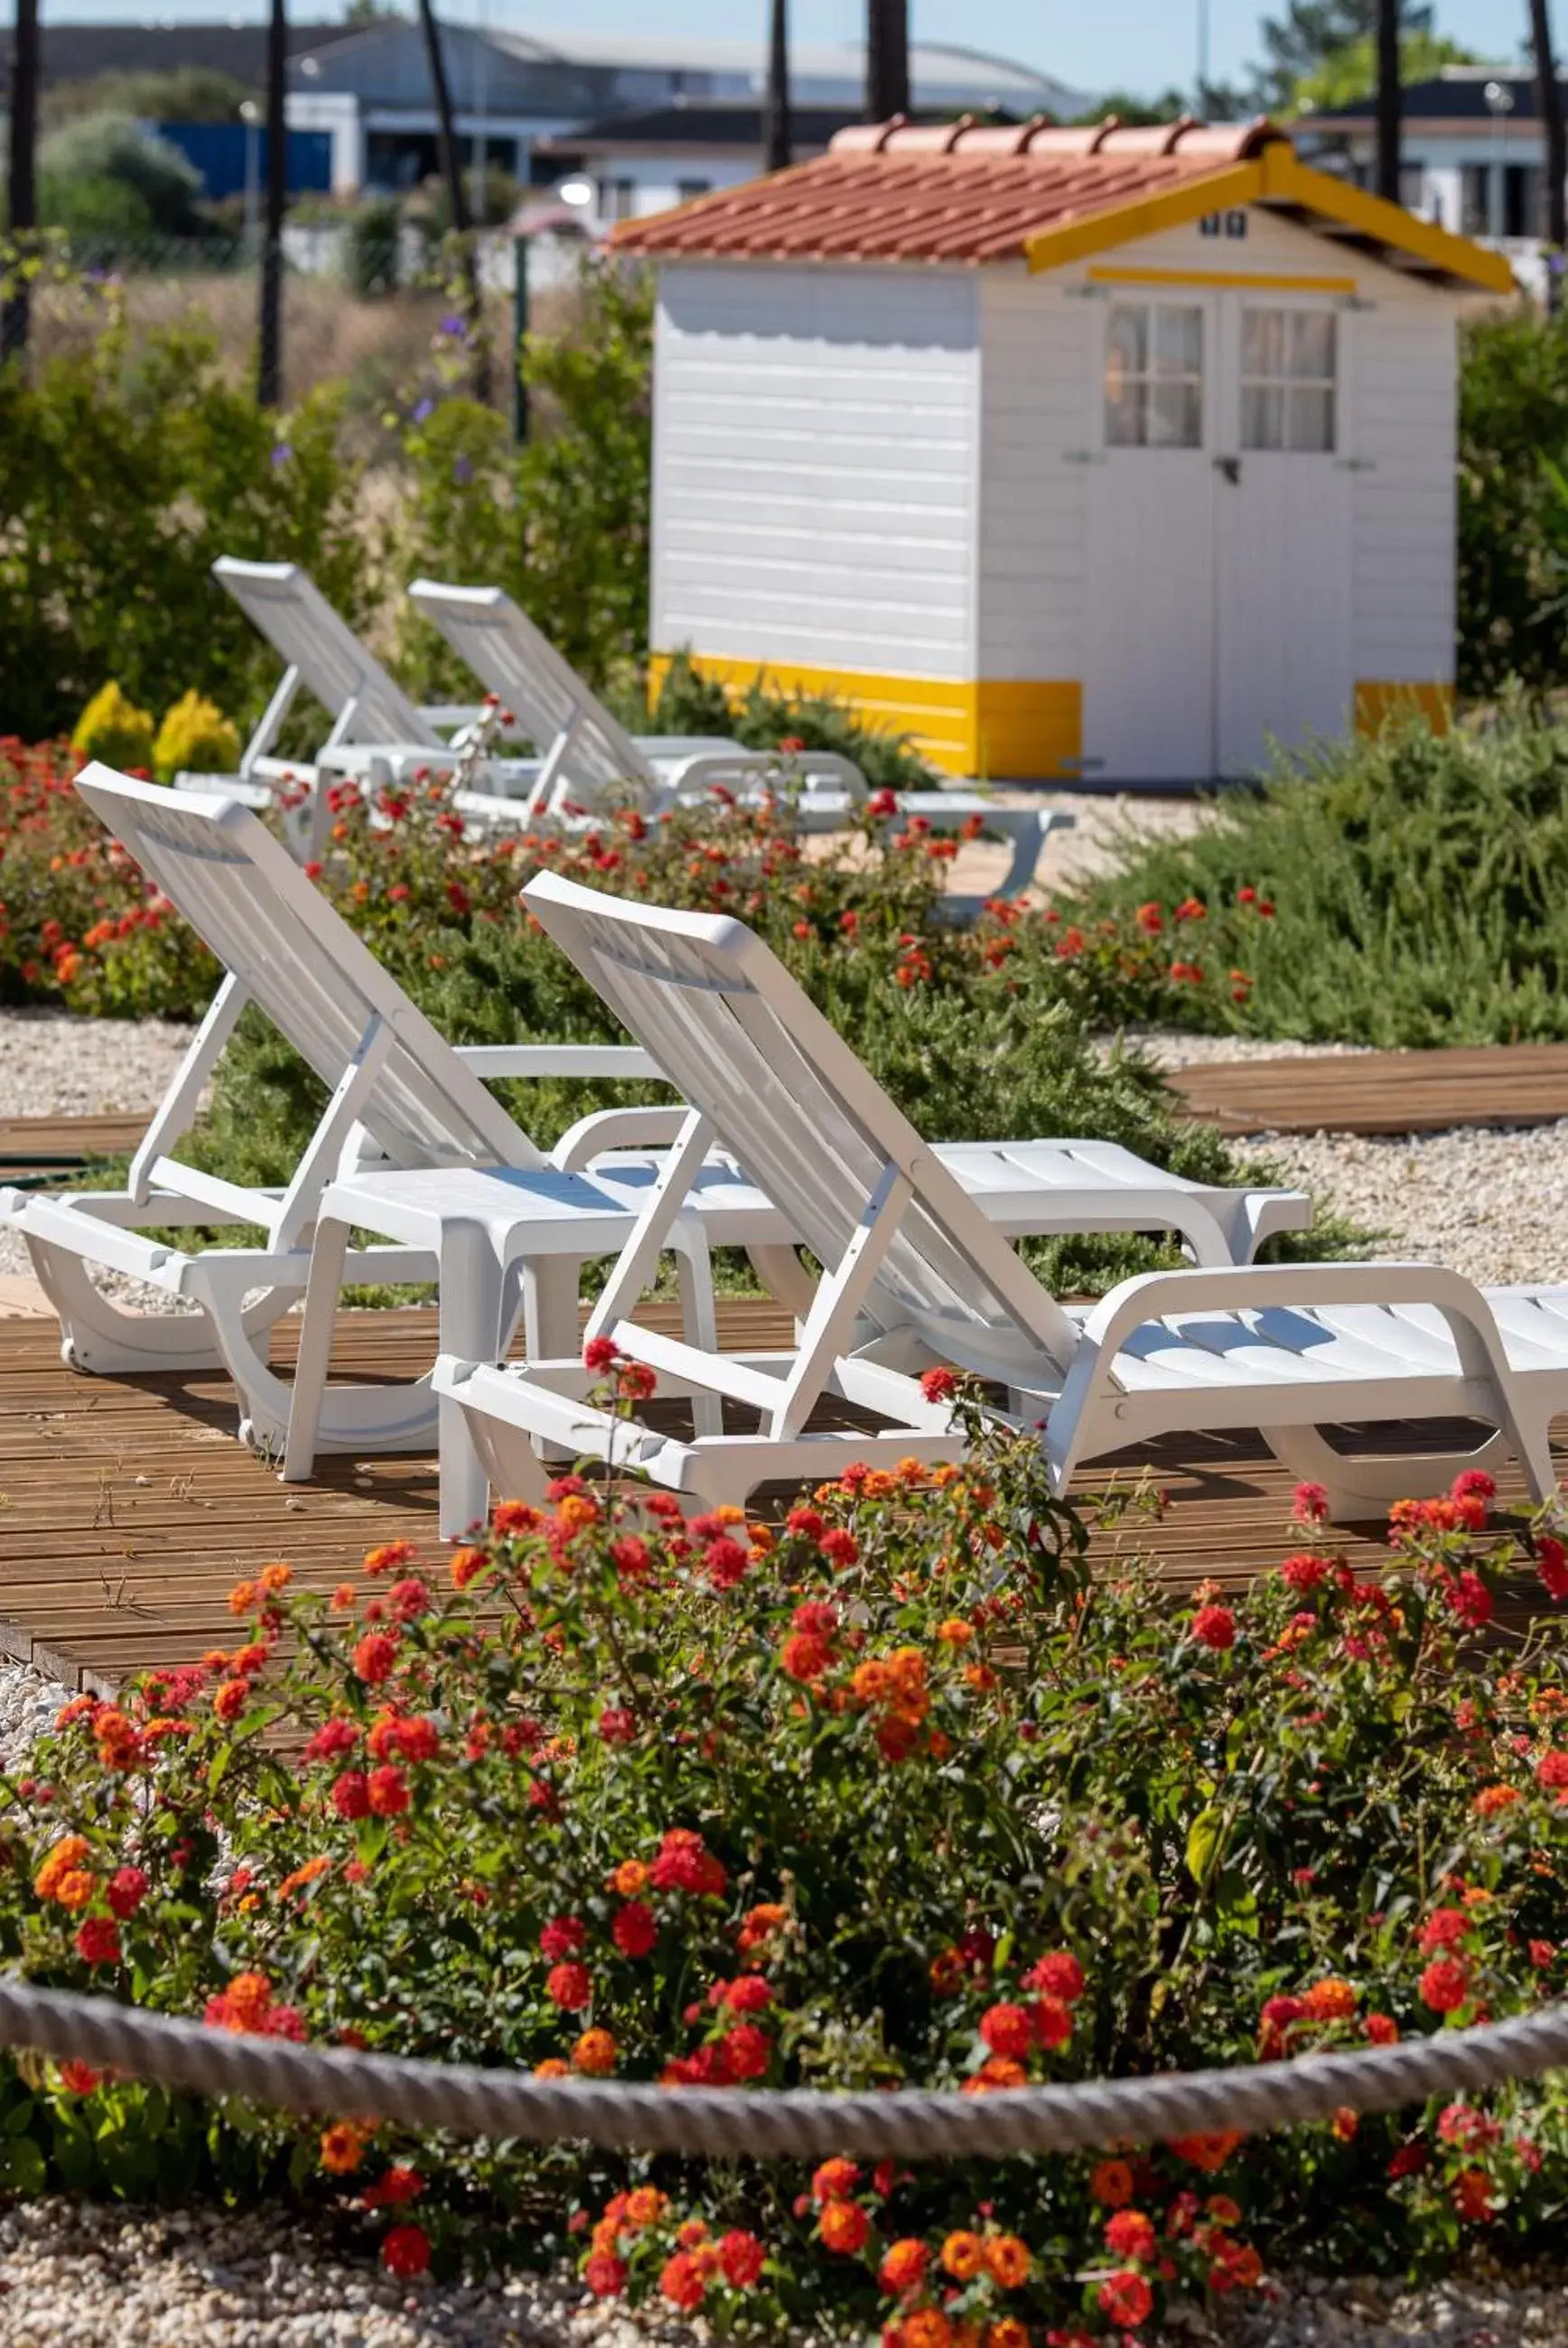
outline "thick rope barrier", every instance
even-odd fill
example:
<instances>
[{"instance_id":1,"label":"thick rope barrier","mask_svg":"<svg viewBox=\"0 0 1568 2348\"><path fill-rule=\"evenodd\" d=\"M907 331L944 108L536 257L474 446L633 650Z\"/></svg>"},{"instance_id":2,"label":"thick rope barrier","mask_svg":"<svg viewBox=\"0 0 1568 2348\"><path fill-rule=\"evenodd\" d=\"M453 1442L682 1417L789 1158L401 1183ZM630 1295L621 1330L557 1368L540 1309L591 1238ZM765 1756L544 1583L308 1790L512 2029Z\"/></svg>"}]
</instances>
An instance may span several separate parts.
<instances>
[{"instance_id":1,"label":"thick rope barrier","mask_svg":"<svg viewBox=\"0 0 1568 2348\"><path fill-rule=\"evenodd\" d=\"M105 2000L43 1989L0 1978L0 2044L129 2074L145 2081L282 2109L395 2120L425 2130L533 2142L561 2141L723 2157L815 2159L838 2154L910 2159L995 2157L1151 2142L1235 2130L1251 2134L1325 2118L1344 2106L1365 2113L1540 2075L1568 2062L1568 2005L1556 2004L1505 2023L1375 2047L1239 2068L1008 2090L973 2097L955 2091L871 2093L666 2089L650 2084L556 2079L238 2034Z\"/></svg>"}]
</instances>

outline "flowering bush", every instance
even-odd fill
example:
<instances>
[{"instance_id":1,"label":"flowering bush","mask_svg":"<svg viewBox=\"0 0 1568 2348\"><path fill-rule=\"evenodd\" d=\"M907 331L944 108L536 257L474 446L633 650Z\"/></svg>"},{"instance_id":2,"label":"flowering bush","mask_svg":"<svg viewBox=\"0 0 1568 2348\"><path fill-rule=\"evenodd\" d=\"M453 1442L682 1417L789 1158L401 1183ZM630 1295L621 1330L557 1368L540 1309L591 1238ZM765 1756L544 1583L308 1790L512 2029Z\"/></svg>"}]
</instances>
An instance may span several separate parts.
<instances>
[{"instance_id":1,"label":"flowering bush","mask_svg":"<svg viewBox=\"0 0 1568 2348\"><path fill-rule=\"evenodd\" d=\"M1081 1518L1050 1501L1035 1447L978 1425L968 1468L851 1471L767 1526L724 1509L684 1524L669 1497L559 1477L545 1509L503 1502L488 1534L436 1566L394 1541L329 1596L302 1591L282 1563L231 1593L235 1645L142 1680L115 1704L75 1698L15 1787L0 1848L0 1955L35 1980L126 1996L224 2028L585 2076L705 2085L945 2086L983 2097L1025 2083L1237 2063L1458 2029L1532 2007L1560 1989L1568 1808L1568 1676L1554 1609L1568 1588L1568 1550L1552 1523L1493 1529L1486 1478L1397 1512L1395 1575L1360 1579L1317 1531L1313 1488L1301 1488L1294 1553L1248 1591L1167 1598L1150 1569L1090 1581ZM880 2320L897 2348L1011 2348L1138 2330L1175 2297L1251 2288L1276 2258L1419 2264L1543 2241L1568 2180L1568 2106L1559 2083L1257 2138L1204 2136L1092 2157L907 2166L831 2158L807 2169L507 2147L231 2109L210 2119L180 2100L73 2065L26 2065L0 2096L7 2178L126 2190L282 2185L354 2212L397 2274L505 2253L579 2258L587 2288L739 2321ZM1507 1647L1469 1643L1526 1572L1545 1615ZM630 1372L602 1343L592 1363L611 1386Z\"/></svg>"}]
</instances>

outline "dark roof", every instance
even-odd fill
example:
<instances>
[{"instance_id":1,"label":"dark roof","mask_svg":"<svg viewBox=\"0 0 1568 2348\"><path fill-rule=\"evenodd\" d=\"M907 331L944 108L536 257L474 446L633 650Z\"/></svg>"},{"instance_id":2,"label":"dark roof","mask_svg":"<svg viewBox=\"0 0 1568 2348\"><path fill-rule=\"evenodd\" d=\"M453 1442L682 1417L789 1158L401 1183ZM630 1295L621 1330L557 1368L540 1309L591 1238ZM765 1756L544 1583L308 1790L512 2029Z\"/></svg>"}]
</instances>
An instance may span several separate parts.
<instances>
[{"instance_id":1,"label":"dark roof","mask_svg":"<svg viewBox=\"0 0 1568 2348\"><path fill-rule=\"evenodd\" d=\"M220 70L248 85L259 86L264 78L267 28L261 22L236 26L220 23L151 27L124 24L52 23L46 7L41 26L42 71L45 87L121 72L170 72L188 66ZM291 26L288 32L289 47L295 52L318 46L328 27L315 23ZM9 26L0 33L0 88L9 88L14 33Z\"/></svg>"},{"instance_id":2,"label":"dark roof","mask_svg":"<svg viewBox=\"0 0 1568 2348\"><path fill-rule=\"evenodd\" d=\"M1539 114L1538 88L1533 74L1502 69L1451 77L1440 77L1406 86L1401 94L1402 118L1408 123L1436 120L1491 122L1493 118L1483 95L1489 81L1506 88L1514 101L1506 119L1531 119ZM1304 131L1332 129L1341 124L1361 125L1375 120L1377 101L1371 97L1304 118L1297 127ZM1568 82L1559 82L1568 104Z\"/></svg>"},{"instance_id":3,"label":"dark roof","mask_svg":"<svg viewBox=\"0 0 1568 2348\"><path fill-rule=\"evenodd\" d=\"M761 107L755 104L704 102L687 105L671 104L637 111L601 116L537 143L538 151L569 152L594 146L622 148L630 146L760 149L763 136ZM792 109L791 123L794 145L803 149L825 149L836 133L861 118L859 110L847 108L802 107Z\"/></svg>"}]
</instances>

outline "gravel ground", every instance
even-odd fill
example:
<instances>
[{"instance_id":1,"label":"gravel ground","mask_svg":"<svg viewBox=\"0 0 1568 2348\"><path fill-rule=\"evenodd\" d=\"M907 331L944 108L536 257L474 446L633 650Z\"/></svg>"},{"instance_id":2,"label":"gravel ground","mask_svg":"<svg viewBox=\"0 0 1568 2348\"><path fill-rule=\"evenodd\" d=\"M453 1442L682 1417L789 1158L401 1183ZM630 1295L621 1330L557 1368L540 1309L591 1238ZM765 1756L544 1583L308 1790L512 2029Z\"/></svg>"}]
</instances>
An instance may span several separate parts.
<instances>
[{"instance_id":1,"label":"gravel ground","mask_svg":"<svg viewBox=\"0 0 1568 2348\"><path fill-rule=\"evenodd\" d=\"M67 1691L25 1663L0 1661L0 1772L20 1767L34 1737L50 1725L58 1708L67 1698Z\"/></svg>"},{"instance_id":2,"label":"gravel ground","mask_svg":"<svg viewBox=\"0 0 1568 2348\"><path fill-rule=\"evenodd\" d=\"M639 2319L586 2300L575 2278L507 2277L473 2285L397 2284L324 2232L282 2214L234 2216L204 2210L151 2215L54 2199L20 2203L0 2216L0 2348L511 2348L511 2343L536 2348L690 2348L710 2337L703 2327ZM1199 2317L1167 2339L1223 2341L1231 2348L1409 2348L1416 2342L1466 2343L1466 2348L1568 2348L1568 2296L1559 2284L1455 2281L1412 2292L1374 2280L1304 2278L1225 2309L1218 2334Z\"/></svg>"}]
</instances>

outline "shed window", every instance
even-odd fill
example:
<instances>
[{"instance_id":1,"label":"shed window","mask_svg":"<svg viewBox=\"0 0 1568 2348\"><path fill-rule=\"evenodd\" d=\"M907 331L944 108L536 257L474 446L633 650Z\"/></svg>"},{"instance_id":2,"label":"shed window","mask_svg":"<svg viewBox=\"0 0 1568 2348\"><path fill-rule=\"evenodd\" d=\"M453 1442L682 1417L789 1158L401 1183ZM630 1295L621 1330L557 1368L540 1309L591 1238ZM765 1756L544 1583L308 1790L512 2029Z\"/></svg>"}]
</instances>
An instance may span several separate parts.
<instances>
[{"instance_id":1,"label":"shed window","mask_svg":"<svg viewBox=\"0 0 1568 2348\"><path fill-rule=\"evenodd\" d=\"M1332 311L1247 307L1243 312L1242 369L1242 444L1245 449L1320 453L1332 451L1336 444L1337 320Z\"/></svg>"},{"instance_id":2,"label":"shed window","mask_svg":"<svg viewBox=\"0 0 1568 2348\"><path fill-rule=\"evenodd\" d=\"M1106 443L1113 447L1198 448L1203 437L1203 312L1199 306L1138 302L1113 305L1108 318L1104 387Z\"/></svg>"}]
</instances>

